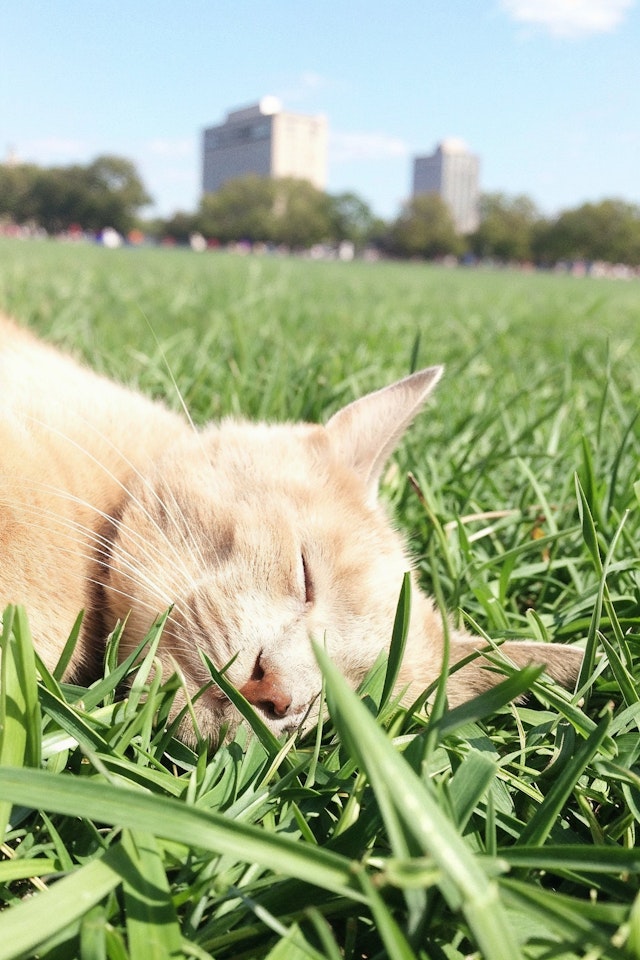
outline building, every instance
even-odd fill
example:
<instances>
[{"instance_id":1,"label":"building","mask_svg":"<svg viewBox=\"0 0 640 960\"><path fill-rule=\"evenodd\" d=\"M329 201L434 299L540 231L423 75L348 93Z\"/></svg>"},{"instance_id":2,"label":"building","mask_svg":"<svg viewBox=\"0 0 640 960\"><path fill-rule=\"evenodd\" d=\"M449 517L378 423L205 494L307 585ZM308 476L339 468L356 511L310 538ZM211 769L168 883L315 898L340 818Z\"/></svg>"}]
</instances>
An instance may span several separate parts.
<instances>
[{"instance_id":1,"label":"building","mask_svg":"<svg viewBox=\"0 0 640 960\"><path fill-rule=\"evenodd\" d=\"M203 193L215 192L228 180L250 174L274 178L291 177L308 180L319 189L325 189L327 170L327 122L324 116L310 116L284 112L279 101L274 97L265 97L257 104L230 112L222 124L205 129L203 140Z\"/></svg>"},{"instance_id":2,"label":"building","mask_svg":"<svg viewBox=\"0 0 640 960\"><path fill-rule=\"evenodd\" d=\"M479 158L471 153L463 141L451 138L441 142L431 156L414 158L413 177L413 196L428 193L438 193L447 204L451 212L456 230L463 234L472 232L477 228L479 221Z\"/></svg>"}]
</instances>

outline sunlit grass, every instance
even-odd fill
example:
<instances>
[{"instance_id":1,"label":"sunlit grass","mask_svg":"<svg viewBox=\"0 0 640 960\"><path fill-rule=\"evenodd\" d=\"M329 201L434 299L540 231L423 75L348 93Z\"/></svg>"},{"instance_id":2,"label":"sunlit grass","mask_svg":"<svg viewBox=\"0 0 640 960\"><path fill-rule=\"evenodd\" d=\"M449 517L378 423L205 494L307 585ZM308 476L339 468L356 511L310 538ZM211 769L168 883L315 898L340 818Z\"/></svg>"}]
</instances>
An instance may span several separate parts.
<instances>
[{"instance_id":1,"label":"sunlit grass","mask_svg":"<svg viewBox=\"0 0 640 960\"><path fill-rule=\"evenodd\" d=\"M155 673L153 633L140 666L110 664L91 690L68 686L34 659L24 613L5 615L1 658L0 820L9 821L0 864L0 957L128 957L303 958L626 958L640 956L639 856L635 848L640 815L640 671L638 345L638 285L517 274L450 271L417 265L309 263L156 250L113 251L48 244L1 243L0 306L105 370L179 406L172 375L198 421L232 412L255 417L323 419L340 404L417 366L446 361L447 376L386 475L384 491L397 522L409 535L424 583L457 617L489 636L580 642L588 654L576 697L527 670L514 673L489 696L452 711L408 712L392 701L383 663L357 697L322 659L329 715L319 735L277 744L245 729L215 753L179 744L165 724L177 683ZM129 670L143 679L123 699L120 681ZM389 665L394 670L402 638L402 606ZM508 705L509 697L533 685L534 694L522 705Z\"/></svg>"}]
</instances>

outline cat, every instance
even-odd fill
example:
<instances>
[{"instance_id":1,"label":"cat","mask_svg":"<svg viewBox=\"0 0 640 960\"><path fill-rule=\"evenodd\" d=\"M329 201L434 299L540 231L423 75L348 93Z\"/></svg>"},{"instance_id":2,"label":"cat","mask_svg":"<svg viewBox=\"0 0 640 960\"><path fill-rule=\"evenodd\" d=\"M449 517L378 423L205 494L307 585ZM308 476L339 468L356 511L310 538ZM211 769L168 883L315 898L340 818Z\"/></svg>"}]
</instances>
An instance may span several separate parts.
<instances>
[{"instance_id":1,"label":"cat","mask_svg":"<svg viewBox=\"0 0 640 960\"><path fill-rule=\"evenodd\" d=\"M0 317L0 450L0 604L25 604L37 650L50 670L56 663L80 609L85 610L82 631L66 676L87 682L99 676L106 637L118 622L126 621L119 652L124 657L143 639L160 613L171 610L157 651L165 678L178 671L191 697L211 679L198 650L204 651L238 688L276 735L290 732L313 719L322 681L310 641L316 637L355 689L389 642L401 584L412 560L378 498L378 483L389 456L441 377L442 367L430 367L348 404L323 425L253 423L230 419L198 429L168 408L99 375L40 340L7 318ZM414 582L407 646L397 685L412 699L441 674L444 626L430 598ZM515 664L540 663L563 685L572 685L579 671L580 652L570 647L530 642L507 642L501 649ZM234 728L238 714L218 687L211 683L194 706L201 734L215 742L222 728ZM448 678L448 703L459 704L502 679L480 657ZM487 645L465 631L451 630L452 664ZM193 729L183 723L181 736L193 742Z\"/></svg>"}]
</instances>

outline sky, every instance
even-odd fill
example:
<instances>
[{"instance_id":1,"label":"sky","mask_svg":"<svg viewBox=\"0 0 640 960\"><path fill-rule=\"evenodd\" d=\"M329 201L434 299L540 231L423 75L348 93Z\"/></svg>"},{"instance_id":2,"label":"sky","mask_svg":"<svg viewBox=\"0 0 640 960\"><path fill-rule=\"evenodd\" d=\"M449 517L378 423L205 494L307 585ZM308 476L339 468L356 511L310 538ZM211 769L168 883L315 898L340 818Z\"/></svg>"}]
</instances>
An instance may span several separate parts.
<instances>
[{"instance_id":1,"label":"sky","mask_svg":"<svg viewBox=\"0 0 640 960\"><path fill-rule=\"evenodd\" d=\"M0 14L0 155L49 166L88 162L100 154L116 154L133 160L155 204L144 213L164 215L196 208L200 196L202 128L222 122L228 111L275 94L289 111L327 115L330 133L327 189L332 193L355 191L382 217L393 218L410 194L413 156L431 154L440 140L459 137L481 158L481 190L531 196L545 215L609 196L640 204L640 0L351 0L347 3L292 0L59 0L4 0Z\"/></svg>"}]
</instances>

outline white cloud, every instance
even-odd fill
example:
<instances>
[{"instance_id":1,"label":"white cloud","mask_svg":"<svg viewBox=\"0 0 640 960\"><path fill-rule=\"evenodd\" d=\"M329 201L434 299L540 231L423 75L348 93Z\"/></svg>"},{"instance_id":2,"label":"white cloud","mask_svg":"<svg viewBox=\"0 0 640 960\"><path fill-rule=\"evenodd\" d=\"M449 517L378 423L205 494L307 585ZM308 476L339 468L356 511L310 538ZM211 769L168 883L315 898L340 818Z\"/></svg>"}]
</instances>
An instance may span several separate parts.
<instances>
[{"instance_id":1,"label":"white cloud","mask_svg":"<svg viewBox=\"0 0 640 960\"><path fill-rule=\"evenodd\" d=\"M550 32L554 37L572 38L597 33L611 32L620 24L626 13L634 4L636 0L501 0L502 8L517 21L542 27Z\"/></svg>"},{"instance_id":2,"label":"white cloud","mask_svg":"<svg viewBox=\"0 0 640 960\"><path fill-rule=\"evenodd\" d=\"M408 144L400 138L381 133L343 133L330 131L329 142L329 148L330 162L337 163L365 160L375 160L393 157L407 157L411 151Z\"/></svg>"}]
</instances>

